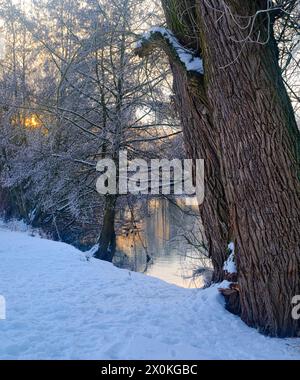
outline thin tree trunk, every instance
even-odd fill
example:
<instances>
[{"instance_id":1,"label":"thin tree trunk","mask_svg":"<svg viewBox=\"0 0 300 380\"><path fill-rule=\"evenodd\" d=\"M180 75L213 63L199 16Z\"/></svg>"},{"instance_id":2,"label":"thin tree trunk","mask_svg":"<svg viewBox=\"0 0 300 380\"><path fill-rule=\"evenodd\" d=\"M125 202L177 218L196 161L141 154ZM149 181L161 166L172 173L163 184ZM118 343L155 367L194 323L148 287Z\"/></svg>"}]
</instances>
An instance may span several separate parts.
<instances>
[{"instance_id":1,"label":"thin tree trunk","mask_svg":"<svg viewBox=\"0 0 300 380\"><path fill-rule=\"evenodd\" d=\"M100 236L98 243L99 244L99 248L95 255L95 257L101 260L112 262L115 253L116 247L116 242L115 225L114 227L115 222L116 204L117 197L114 195L107 195L105 198L105 203L103 223Z\"/></svg>"},{"instance_id":2,"label":"thin tree trunk","mask_svg":"<svg viewBox=\"0 0 300 380\"><path fill-rule=\"evenodd\" d=\"M300 322L292 319L292 298L300 292L300 189L297 174L299 167L299 134L290 101L283 83L277 57L277 47L273 37L266 44L235 42L244 40L249 30L237 27L237 20L241 23L242 19L233 18L227 14L214 11L208 4L222 10L222 1L197 1L197 6L205 67L205 82L209 103L214 111L213 116L214 125L218 126L221 141L222 161L224 172L226 198L228 199L236 247L236 256L241 307L241 317L248 325L259 328L262 332L274 336L295 336L300 333ZM232 0L225 2L232 7L232 12L243 16L255 13L257 4L266 6L266 2L244 1L240 3ZM262 40L267 36L269 25L260 18L260 25L256 25Z\"/></svg>"}]
</instances>

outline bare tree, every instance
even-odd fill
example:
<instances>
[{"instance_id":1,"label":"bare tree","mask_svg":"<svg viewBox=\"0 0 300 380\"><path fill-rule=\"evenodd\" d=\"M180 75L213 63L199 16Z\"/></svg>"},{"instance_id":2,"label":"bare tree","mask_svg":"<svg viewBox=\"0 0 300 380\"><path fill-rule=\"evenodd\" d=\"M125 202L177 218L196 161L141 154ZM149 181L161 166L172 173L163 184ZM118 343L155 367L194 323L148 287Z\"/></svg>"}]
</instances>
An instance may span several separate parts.
<instances>
[{"instance_id":1,"label":"bare tree","mask_svg":"<svg viewBox=\"0 0 300 380\"><path fill-rule=\"evenodd\" d=\"M64 1L56 0L46 0L41 2L33 2L31 15L10 4L16 22L24 28L30 37L30 49L34 49L39 66L28 80L33 91L24 104L13 101L9 103L2 101L11 113L21 112L40 118L40 128L27 128L28 146L14 147L15 153L10 159L11 170L2 174L3 185L12 189L18 182L23 186L27 183L25 194L28 205L27 214L34 215L34 222L47 224L58 239L70 242L98 241L99 248L95 253L96 257L110 261L114 256L116 211L127 202L116 195L108 194L102 197L97 193L95 184L97 179L96 164L100 158L110 158L118 165L119 151L126 149L130 160L135 157L150 158L158 157L164 152L176 151L173 144L181 144L179 124L171 111L169 99L168 68L145 64L136 58L133 51L138 33L155 17L151 8L141 11L142 1L123 0L110 2L102 1L79 2L75 0ZM3 14L9 22L10 16L9 9ZM33 138L39 134L39 145Z\"/></svg>"}]
</instances>

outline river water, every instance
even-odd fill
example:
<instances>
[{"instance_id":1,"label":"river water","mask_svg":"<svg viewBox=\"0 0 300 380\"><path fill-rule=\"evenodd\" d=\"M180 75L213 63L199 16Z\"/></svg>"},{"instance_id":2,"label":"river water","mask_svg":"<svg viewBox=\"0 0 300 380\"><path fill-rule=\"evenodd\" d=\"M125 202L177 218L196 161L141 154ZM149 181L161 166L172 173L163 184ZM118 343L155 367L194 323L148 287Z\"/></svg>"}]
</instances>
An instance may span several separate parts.
<instances>
[{"instance_id":1,"label":"river water","mask_svg":"<svg viewBox=\"0 0 300 380\"><path fill-rule=\"evenodd\" d=\"M128 220L128 223L124 223L121 228L117 238L117 251L114 262L117 266L142 273L159 278L167 282L183 287L189 288L202 287L204 282L203 276L199 275L195 276L195 272L205 265L209 264L207 261L203 262L203 255L200 254L199 250L188 242L192 242L198 244L201 236L201 224L196 207L187 210L183 202L170 203L169 201L162 199L150 200L148 207L149 211L148 215L144 215L138 222L133 224L129 222L131 213L126 209L122 214L122 220Z\"/></svg>"}]
</instances>

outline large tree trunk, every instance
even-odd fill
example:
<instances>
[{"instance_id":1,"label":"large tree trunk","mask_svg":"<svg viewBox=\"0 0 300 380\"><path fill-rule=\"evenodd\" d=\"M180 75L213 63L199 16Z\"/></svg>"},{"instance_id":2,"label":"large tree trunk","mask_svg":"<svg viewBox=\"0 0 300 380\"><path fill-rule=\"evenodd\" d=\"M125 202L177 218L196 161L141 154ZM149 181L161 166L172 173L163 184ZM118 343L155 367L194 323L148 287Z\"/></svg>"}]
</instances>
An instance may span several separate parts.
<instances>
[{"instance_id":1,"label":"large tree trunk","mask_svg":"<svg viewBox=\"0 0 300 380\"><path fill-rule=\"evenodd\" d=\"M105 200L104 214L102 227L100 237L98 242L99 246L98 250L95 254L95 257L101 260L112 262L115 253L116 247L115 221L116 203L117 197L114 195L106 195Z\"/></svg>"},{"instance_id":2,"label":"large tree trunk","mask_svg":"<svg viewBox=\"0 0 300 380\"><path fill-rule=\"evenodd\" d=\"M300 188L297 173L299 166L299 134L290 101L283 83L277 57L277 47L273 37L265 44L242 42L251 30L237 27L238 22L246 25L247 20L232 17L228 12L221 13L212 9L208 4L224 12L223 1L207 1L197 0L198 22L205 65L205 83L209 103L213 112L213 122L218 128L221 143L222 159L226 197L228 201L236 246L236 255L242 319L249 325L258 328L264 333L274 336L295 336L300 333L300 322L292 319L292 298L300 292ZM266 1L255 1L251 0L240 2L226 1L233 13L243 16L254 14L259 7L266 7ZM261 40L266 39L269 23L260 16L254 30L259 31Z\"/></svg>"}]
</instances>

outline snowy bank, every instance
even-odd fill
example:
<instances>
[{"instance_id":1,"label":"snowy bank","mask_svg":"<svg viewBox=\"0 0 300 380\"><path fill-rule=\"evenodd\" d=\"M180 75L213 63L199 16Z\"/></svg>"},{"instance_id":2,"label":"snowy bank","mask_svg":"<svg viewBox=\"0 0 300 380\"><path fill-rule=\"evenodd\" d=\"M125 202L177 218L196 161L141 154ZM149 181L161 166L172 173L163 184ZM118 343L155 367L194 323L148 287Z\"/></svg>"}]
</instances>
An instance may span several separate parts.
<instances>
[{"instance_id":1,"label":"snowy bank","mask_svg":"<svg viewBox=\"0 0 300 380\"><path fill-rule=\"evenodd\" d=\"M204 290L183 289L144 275L117 269L110 264L92 259L88 261L82 253L68 245L28 236L24 233L12 232L0 228L0 295L4 295L6 302L6 320L0 320L0 359L293 359L300 358L300 339L281 340L264 337L224 310L222 297L218 293L217 287Z\"/></svg>"}]
</instances>

